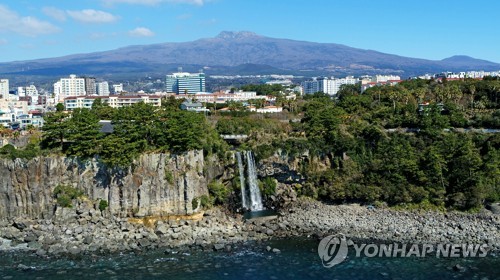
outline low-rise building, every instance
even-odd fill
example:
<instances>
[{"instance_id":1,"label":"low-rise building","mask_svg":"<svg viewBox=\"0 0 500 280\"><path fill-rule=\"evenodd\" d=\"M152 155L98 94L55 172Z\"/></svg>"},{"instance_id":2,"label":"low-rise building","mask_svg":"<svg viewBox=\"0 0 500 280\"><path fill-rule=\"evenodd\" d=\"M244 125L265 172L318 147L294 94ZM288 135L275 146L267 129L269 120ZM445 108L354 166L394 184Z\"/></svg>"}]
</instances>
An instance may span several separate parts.
<instances>
[{"instance_id":1,"label":"low-rise building","mask_svg":"<svg viewBox=\"0 0 500 280\"><path fill-rule=\"evenodd\" d=\"M216 103L221 104L226 103L231 101L234 102L245 102L254 99L264 99L267 101L272 101L274 97L258 95L256 92L248 91L238 91L233 93L227 92L206 93L188 94L182 94L172 95L177 99L188 99L193 100L204 103Z\"/></svg>"},{"instance_id":2,"label":"low-rise building","mask_svg":"<svg viewBox=\"0 0 500 280\"><path fill-rule=\"evenodd\" d=\"M153 95L125 95L123 96L85 96L69 97L64 100L64 105L67 110L73 110L77 108L91 108L93 103L97 99L101 99L104 104L108 104L110 107L115 108L130 106L136 103L143 102L147 104L151 104L153 106L161 106L161 96Z\"/></svg>"},{"instance_id":3,"label":"low-rise building","mask_svg":"<svg viewBox=\"0 0 500 280\"><path fill-rule=\"evenodd\" d=\"M185 100L180 106L181 110L183 110L195 112L209 112L209 109L205 108L201 102L193 102L190 100Z\"/></svg>"}]
</instances>

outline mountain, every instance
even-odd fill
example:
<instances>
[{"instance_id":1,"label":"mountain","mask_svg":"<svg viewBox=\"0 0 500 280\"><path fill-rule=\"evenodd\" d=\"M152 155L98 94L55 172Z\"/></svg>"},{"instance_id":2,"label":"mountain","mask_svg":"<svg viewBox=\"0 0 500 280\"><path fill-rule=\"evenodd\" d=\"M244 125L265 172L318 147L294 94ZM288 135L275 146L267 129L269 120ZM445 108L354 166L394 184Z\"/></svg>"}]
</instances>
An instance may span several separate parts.
<instances>
[{"instance_id":1,"label":"mountain","mask_svg":"<svg viewBox=\"0 0 500 280\"><path fill-rule=\"evenodd\" d=\"M130 46L108 51L36 60L0 63L0 75L36 75L59 76L71 73L97 75L114 75L163 74L174 71L181 65L187 71L196 71L203 68L207 74L250 74L283 73L306 75L324 75L388 73L398 74L404 77L416 74L449 71L484 70L500 70L500 64L464 56L455 56L438 61L405 57L369 50L358 49L343 45L330 43L319 43L266 37L250 32L233 32L225 31L213 38L205 38L190 42Z\"/></svg>"}]
</instances>

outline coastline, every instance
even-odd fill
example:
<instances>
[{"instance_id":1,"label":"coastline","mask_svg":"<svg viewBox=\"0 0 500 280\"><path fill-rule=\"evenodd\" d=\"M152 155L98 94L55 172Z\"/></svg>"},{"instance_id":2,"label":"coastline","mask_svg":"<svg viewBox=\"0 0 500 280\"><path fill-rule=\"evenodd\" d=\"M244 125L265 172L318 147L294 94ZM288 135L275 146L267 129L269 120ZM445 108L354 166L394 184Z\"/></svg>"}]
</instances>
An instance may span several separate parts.
<instances>
[{"instance_id":1,"label":"coastline","mask_svg":"<svg viewBox=\"0 0 500 280\"><path fill-rule=\"evenodd\" d=\"M219 208L208 209L200 220L179 219L156 220L148 224L130 222L129 218L116 218L98 210L83 208L78 205L73 209L67 208L52 220L33 220L18 219L0 222L0 251L25 250L42 257L56 255L102 254L118 252L181 248L208 250L231 250L231 245L242 242L305 236L318 239L328 235L344 236L354 241L382 241L394 243L439 244L487 244L490 251L500 251L500 215L485 211L475 214L452 212L447 213L406 211L389 209L369 208L354 204L344 205L331 205L308 199L299 199L280 211L275 219L270 218L243 220L242 215L229 215Z\"/></svg>"}]
</instances>

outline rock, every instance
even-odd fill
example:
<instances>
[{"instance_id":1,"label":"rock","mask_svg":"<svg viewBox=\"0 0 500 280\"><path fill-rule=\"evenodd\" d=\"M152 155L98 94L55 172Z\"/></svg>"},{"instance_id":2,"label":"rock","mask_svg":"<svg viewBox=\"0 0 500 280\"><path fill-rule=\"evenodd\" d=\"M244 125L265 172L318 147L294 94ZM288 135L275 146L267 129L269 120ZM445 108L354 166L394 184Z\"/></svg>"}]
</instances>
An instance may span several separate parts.
<instances>
[{"instance_id":1,"label":"rock","mask_svg":"<svg viewBox=\"0 0 500 280\"><path fill-rule=\"evenodd\" d=\"M158 226L157 225L156 231L155 231L157 235L164 235L168 233L168 229L166 225L162 224Z\"/></svg>"},{"instance_id":2,"label":"rock","mask_svg":"<svg viewBox=\"0 0 500 280\"><path fill-rule=\"evenodd\" d=\"M219 167L219 160L215 157L210 160L204 158L203 150L193 150L180 154L155 154L149 153L139 156L135 161L134 168L108 168L97 159L92 159L83 161L75 157L68 157L57 155L42 156L29 160L0 158L0 176L2 180L0 194L3 199L0 209L0 218L8 220L15 220L14 226L23 230L30 226L23 220L18 220L21 214L29 219L54 218L59 222L77 221L92 216L91 223L97 223L100 218L99 210L91 209L83 203L74 206L77 209L57 207L55 213L53 208L56 203L53 192L56 185L67 185L70 181L70 187L78 187L91 202L89 206L94 207L93 202L103 198L109 198L108 207L103 214L115 217L127 217L128 213L134 213L137 217L171 215L185 215L193 213L192 204L192 199L208 194L207 187L209 180L224 173L224 168ZM216 169L217 173L212 173L210 178L206 177L203 171ZM172 181L168 183L164 180L168 171ZM135 201L134 206L130 203L123 205L123 201ZM164 213L164 209L169 209L169 213Z\"/></svg>"},{"instance_id":3,"label":"rock","mask_svg":"<svg viewBox=\"0 0 500 280\"><path fill-rule=\"evenodd\" d=\"M75 256L78 255L82 254L81 253L81 249L76 246L74 246L68 249L68 253Z\"/></svg>"},{"instance_id":4,"label":"rock","mask_svg":"<svg viewBox=\"0 0 500 280\"><path fill-rule=\"evenodd\" d=\"M272 236L274 233L275 232L271 229L267 229L266 232L266 233L268 236Z\"/></svg>"},{"instance_id":5,"label":"rock","mask_svg":"<svg viewBox=\"0 0 500 280\"><path fill-rule=\"evenodd\" d=\"M273 249L269 246L267 246L266 249L267 252L269 252Z\"/></svg>"},{"instance_id":6,"label":"rock","mask_svg":"<svg viewBox=\"0 0 500 280\"><path fill-rule=\"evenodd\" d=\"M453 265L453 270L462 272L465 271L465 267L461 266L463 265L457 264L454 266Z\"/></svg>"},{"instance_id":7,"label":"rock","mask_svg":"<svg viewBox=\"0 0 500 280\"><path fill-rule=\"evenodd\" d=\"M16 268L19 270L21 270L25 271L34 269L34 267L30 267L23 264L18 264Z\"/></svg>"},{"instance_id":8,"label":"rock","mask_svg":"<svg viewBox=\"0 0 500 280\"><path fill-rule=\"evenodd\" d=\"M22 219L16 219L12 225L14 227L20 230L23 230L27 228L31 225L33 224L33 222L28 220Z\"/></svg>"},{"instance_id":9,"label":"rock","mask_svg":"<svg viewBox=\"0 0 500 280\"><path fill-rule=\"evenodd\" d=\"M144 248L150 246L151 244L151 242L147 239L144 238L139 240L139 245Z\"/></svg>"},{"instance_id":10,"label":"rock","mask_svg":"<svg viewBox=\"0 0 500 280\"><path fill-rule=\"evenodd\" d=\"M500 203L494 203L490 205L489 205L488 209L494 214L500 214Z\"/></svg>"},{"instance_id":11,"label":"rock","mask_svg":"<svg viewBox=\"0 0 500 280\"><path fill-rule=\"evenodd\" d=\"M83 240L83 244L89 245L90 244L93 242L93 237L89 235L88 235L84 237Z\"/></svg>"},{"instance_id":12,"label":"rock","mask_svg":"<svg viewBox=\"0 0 500 280\"><path fill-rule=\"evenodd\" d=\"M278 249L276 248L275 247L274 249L273 247L272 252L278 254L282 252Z\"/></svg>"},{"instance_id":13,"label":"rock","mask_svg":"<svg viewBox=\"0 0 500 280\"><path fill-rule=\"evenodd\" d=\"M34 241L32 241L28 243L28 248L37 249L43 248L42 247L42 245L38 242Z\"/></svg>"},{"instance_id":14,"label":"rock","mask_svg":"<svg viewBox=\"0 0 500 280\"><path fill-rule=\"evenodd\" d=\"M47 254L47 252L46 251L42 249L38 249L35 254L40 257L46 256Z\"/></svg>"},{"instance_id":15,"label":"rock","mask_svg":"<svg viewBox=\"0 0 500 280\"><path fill-rule=\"evenodd\" d=\"M215 243L213 247L215 251L219 251L225 248L225 245L223 244L217 243L216 245Z\"/></svg>"}]
</instances>

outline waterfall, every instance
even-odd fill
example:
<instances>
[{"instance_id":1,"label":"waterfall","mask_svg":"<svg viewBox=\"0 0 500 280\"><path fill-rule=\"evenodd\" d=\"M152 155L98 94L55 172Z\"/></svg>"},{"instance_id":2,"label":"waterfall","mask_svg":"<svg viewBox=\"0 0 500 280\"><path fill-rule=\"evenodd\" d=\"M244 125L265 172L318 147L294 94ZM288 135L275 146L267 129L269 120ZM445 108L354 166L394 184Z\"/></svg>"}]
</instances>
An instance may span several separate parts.
<instances>
[{"instance_id":1,"label":"waterfall","mask_svg":"<svg viewBox=\"0 0 500 280\"><path fill-rule=\"evenodd\" d=\"M242 201L242 208L252 211L259 211L264 210L260 190L258 185L254 157L252 151L246 151L242 153L236 151L236 159L237 157L239 171ZM245 164L244 160L246 157L246 163L247 173L245 174ZM247 174L247 180L244 179Z\"/></svg>"},{"instance_id":2,"label":"waterfall","mask_svg":"<svg viewBox=\"0 0 500 280\"><path fill-rule=\"evenodd\" d=\"M259 211L264 209L262 202L262 200L260 190L257 182L257 178L255 166L255 162L252 151L246 151L247 164L248 176L248 181L249 189L250 193L251 207L250 206L251 211Z\"/></svg>"},{"instance_id":3,"label":"waterfall","mask_svg":"<svg viewBox=\"0 0 500 280\"><path fill-rule=\"evenodd\" d=\"M245 189L245 178L244 167L242 159L241 154L240 152L236 152L236 155L238 163L239 171L239 175L241 191L242 203L242 207L245 208L250 209L249 205L247 204L248 198L247 200L247 195Z\"/></svg>"}]
</instances>

